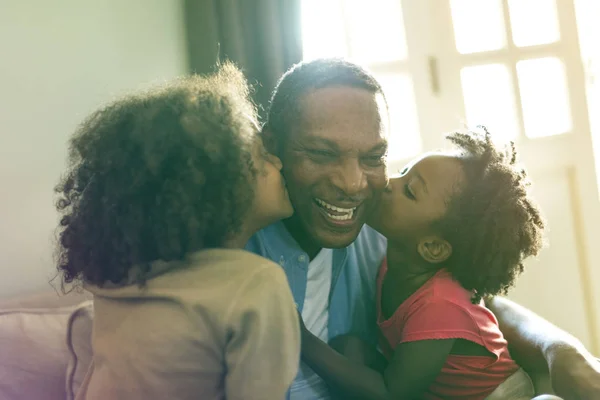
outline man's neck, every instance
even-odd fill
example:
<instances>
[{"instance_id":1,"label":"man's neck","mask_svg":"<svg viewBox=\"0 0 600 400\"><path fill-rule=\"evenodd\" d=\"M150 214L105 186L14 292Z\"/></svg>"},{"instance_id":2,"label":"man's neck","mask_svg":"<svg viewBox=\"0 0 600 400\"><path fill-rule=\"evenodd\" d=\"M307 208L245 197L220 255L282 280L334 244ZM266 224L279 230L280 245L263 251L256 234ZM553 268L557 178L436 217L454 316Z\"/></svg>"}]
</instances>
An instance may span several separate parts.
<instances>
[{"instance_id":1,"label":"man's neck","mask_svg":"<svg viewBox=\"0 0 600 400\"><path fill-rule=\"evenodd\" d=\"M293 216L283 221L284 225L290 234L296 241L302 250L306 252L310 260L313 260L322 248L313 240L311 236L304 228L299 220Z\"/></svg>"}]
</instances>

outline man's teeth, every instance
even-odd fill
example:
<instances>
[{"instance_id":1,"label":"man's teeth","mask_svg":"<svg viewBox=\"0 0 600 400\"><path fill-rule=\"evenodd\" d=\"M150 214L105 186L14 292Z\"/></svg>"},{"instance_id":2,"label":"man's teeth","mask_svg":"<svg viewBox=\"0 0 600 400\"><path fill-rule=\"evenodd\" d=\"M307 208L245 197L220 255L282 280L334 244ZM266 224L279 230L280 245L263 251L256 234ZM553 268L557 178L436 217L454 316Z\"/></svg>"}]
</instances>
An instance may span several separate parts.
<instances>
[{"instance_id":1,"label":"man's teeth","mask_svg":"<svg viewBox=\"0 0 600 400\"><path fill-rule=\"evenodd\" d=\"M357 207L346 209L348 208L343 208L332 205L320 199L316 199L317 202L324 207L334 211L348 213L352 212L357 209L355 208Z\"/></svg>"},{"instance_id":2,"label":"man's teeth","mask_svg":"<svg viewBox=\"0 0 600 400\"><path fill-rule=\"evenodd\" d=\"M351 219L356 209L356 207L350 209L338 207L325 202L324 200L316 199L317 203L326 209L328 209L340 213L344 213L344 215L334 215L327 212L326 213L330 218L335 220L342 221Z\"/></svg>"},{"instance_id":3,"label":"man's teeth","mask_svg":"<svg viewBox=\"0 0 600 400\"><path fill-rule=\"evenodd\" d=\"M330 214L326 212L325 212L329 218L336 220L342 221L349 220L352 218L353 214L353 212L347 215L341 215L339 216Z\"/></svg>"}]
</instances>

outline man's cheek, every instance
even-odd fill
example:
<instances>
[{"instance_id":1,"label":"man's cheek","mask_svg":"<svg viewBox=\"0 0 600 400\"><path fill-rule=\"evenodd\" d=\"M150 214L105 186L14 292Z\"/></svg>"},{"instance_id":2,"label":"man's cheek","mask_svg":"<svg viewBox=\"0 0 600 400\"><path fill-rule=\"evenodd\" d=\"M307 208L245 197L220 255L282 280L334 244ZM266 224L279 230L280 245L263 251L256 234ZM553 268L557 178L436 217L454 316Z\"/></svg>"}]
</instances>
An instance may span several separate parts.
<instances>
[{"instance_id":1,"label":"man's cheek","mask_svg":"<svg viewBox=\"0 0 600 400\"><path fill-rule=\"evenodd\" d=\"M386 187L388 183L389 179L386 167L382 169L369 173L367 177L369 184L373 190L379 191L383 191Z\"/></svg>"},{"instance_id":2,"label":"man's cheek","mask_svg":"<svg viewBox=\"0 0 600 400\"><path fill-rule=\"evenodd\" d=\"M324 178L327 174L327 167L320 165L314 163L310 161L304 161L295 165L292 172L293 174L293 178L298 185L305 187L313 186L319 182L323 181Z\"/></svg>"},{"instance_id":3,"label":"man's cheek","mask_svg":"<svg viewBox=\"0 0 600 400\"><path fill-rule=\"evenodd\" d=\"M307 203L312 195L312 190L314 179L314 175L312 175L310 170L299 168L295 168L284 172L284 175L290 196L295 206Z\"/></svg>"}]
</instances>

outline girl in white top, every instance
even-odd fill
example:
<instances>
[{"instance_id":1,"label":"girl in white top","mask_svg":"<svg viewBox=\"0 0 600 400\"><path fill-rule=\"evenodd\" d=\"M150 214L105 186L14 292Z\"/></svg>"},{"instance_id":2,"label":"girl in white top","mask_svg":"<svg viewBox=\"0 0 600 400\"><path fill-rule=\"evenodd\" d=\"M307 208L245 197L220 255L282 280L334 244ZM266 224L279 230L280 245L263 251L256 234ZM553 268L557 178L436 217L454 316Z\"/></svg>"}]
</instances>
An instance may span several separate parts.
<instances>
[{"instance_id":1,"label":"girl in white top","mask_svg":"<svg viewBox=\"0 0 600 400\"><path fill-rule=\"evenodd\" d=\"M70 141L69 167L56 190L60 196L57 207L61 214L58 268L65 283L79 282L94 295L93 360L77 399L283 399L298 369L300 344L298 317L285 275L277 264L241 250L252 234L259 229L293 213L280 171L281 160L266 153L256 134L256 110L248 99L249 89L240 71L226 63L215 75L179 79L164 86L114 102L88 117Z\"/></svg>"}]
</instances>

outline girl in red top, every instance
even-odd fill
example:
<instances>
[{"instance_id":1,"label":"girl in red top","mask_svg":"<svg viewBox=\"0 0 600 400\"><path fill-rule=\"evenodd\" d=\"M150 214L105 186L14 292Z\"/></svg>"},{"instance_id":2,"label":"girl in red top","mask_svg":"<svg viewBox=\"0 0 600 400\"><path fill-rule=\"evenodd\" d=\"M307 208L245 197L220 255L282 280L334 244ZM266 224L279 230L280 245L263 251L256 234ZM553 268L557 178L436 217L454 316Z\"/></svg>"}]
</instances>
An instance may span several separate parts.
<instances>
[{"instance_id":1,"label":"girl in red top","mask_svg":"<svg viewBox=\"0 0 600 400\"><path fill-rule=\"evenodd\" d=\"M538 253L542 246L543 221L538 208L529 196L525 171L515 164L516 153L513 145L506 149L499 149L493 143L490 134L483 127L483 133L454 133L448 138L460 151L429 154L414 161L392 180L370 225L388 238L387 258L378 273L377 310L381 347L388 362L380 372L345 358L303 328L302 358L344 398L375 399L513 399L519 396L529 399L534 395L532 386L526 375L511 358L495 317L484 305L483 298L505 293L523 270L523 259ZM504 382L503 389L508 388L516 392L500 394L499 386Z\"/></svg>"}]
</instances>

